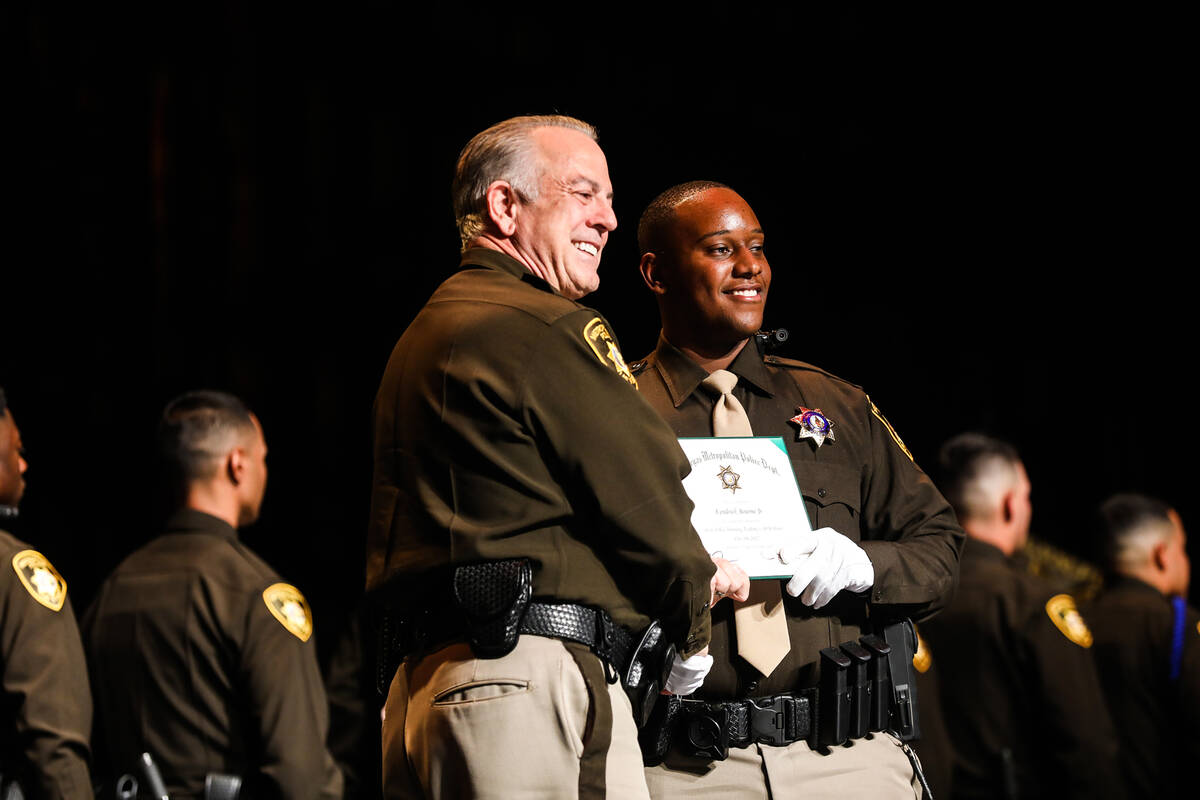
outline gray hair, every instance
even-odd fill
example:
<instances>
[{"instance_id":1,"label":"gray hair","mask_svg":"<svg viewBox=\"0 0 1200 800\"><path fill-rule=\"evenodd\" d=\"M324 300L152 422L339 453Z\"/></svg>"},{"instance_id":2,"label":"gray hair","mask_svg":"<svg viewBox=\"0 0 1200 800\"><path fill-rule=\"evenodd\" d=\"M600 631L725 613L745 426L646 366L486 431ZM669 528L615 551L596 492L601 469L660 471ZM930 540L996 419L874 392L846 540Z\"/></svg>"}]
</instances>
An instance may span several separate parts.
<instances>
[{"instance_id":1,"label":"gray hair","mask_svg":"<svg viewBox=\"0 0 1200 800\"><path fill-rule=\"evenodd\" d=\"M1008 443L979 433L962 433L945 442L939 452L937 486L954 508L960 523L970 519L985 520L995 512L1000 497L1017 482L1017 468L1021 461L1016 449Z\"/></svg>"},{"instance_id":2,"label":"gray hair","mask_svg":"<svg viewBox=\"0 0 1200 800\"><path fill-rule=\"evenodd\" d=\"M486 223L486 195L488 187L496 180L507 181L523 201L535 201L538 197L541 175L530 133L542 127L563 127L579 131L597 141L596 130L592 125L572 117L561 115L531 115L515 117L496 124L474 136L461 152L456 165L452 189L453 208L463 251L483 230Z\"/></svg>"},{"instance_id":3,"label":"gray hair","mask_svg":"<svg viewBox=\"0 0 1200 800\"><path fill-rule=\"evenodd\" d=\"M1134 571L1146 565L1151 557L1155 546L1162 542L1169 541L1175 530L1170 506L1158 499L1144 495L1128 493L1115 495L1104 502L1100 509L1100 519L1104 550L1107 566L1111 571L1122 573Z\"/></svg>"}]
</instances>

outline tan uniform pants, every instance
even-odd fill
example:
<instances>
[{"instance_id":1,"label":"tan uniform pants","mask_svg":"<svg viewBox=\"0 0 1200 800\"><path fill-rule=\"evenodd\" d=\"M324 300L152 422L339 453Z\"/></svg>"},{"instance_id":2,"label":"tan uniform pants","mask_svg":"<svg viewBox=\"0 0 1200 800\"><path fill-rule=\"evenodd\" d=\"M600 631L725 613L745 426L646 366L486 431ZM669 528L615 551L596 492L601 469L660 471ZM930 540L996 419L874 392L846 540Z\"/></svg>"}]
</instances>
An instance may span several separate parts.
<instances>
[{"instance_id":1,"label":"tan uniform pants","mask_svg":"<svg viewBox=\"0 0 1200 800\"><path fill-rule=\"evenodd\" d=\"M513 653L498 659L476 659L465 644L453 644L414 663L402 664L390 686L382 732L384 797L390 798L494 798L498 800L570 799L589 800L649 800L629 701L619 684L607 684L602 662L584 646L544 637L522 635Z\"/></svg>"},{"instance_id":2,"label":"tan uniform pants","mask_svg":"<svg viewBox=\"0 0 1200 800\"><path fill-rule=\"evenodd\" d=\"M888 733L876 733L845 745L831 748L828 756L812 750L803 741L784 747L761 745L730 749L728 759L716 763L670 753L666 764L646 769L647 782L653 799L682 798L701 800L707 798L781 800L850 800L854 798L893 798L897 800L921 800L921 786L900 741Z\"/></svg>"}]
</instances>

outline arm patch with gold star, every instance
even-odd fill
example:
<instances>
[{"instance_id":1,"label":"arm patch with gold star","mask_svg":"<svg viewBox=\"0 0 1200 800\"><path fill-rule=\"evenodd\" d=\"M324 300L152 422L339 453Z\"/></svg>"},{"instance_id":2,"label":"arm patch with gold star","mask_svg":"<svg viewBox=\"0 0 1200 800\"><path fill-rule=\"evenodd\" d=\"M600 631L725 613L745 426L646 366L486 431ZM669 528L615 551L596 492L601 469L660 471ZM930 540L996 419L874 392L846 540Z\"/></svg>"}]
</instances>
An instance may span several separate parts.
<instances>
[{"instance_id":1,"label":"arm patch with gold star","mask_svg":"<svg viewBox=\"0 0 1200 800\"><path fill-rule=\"evenodd\" d=\"M1068 594L1059 594L1048 600L1045 607L1048 615L1057 628L1071 641L1084 648L1090 648L1093 642L1093 636L1082 616L1077 609L1074 599Z\"/></svg>"},{"instance_id":2,"label":"arm patch with gold star","mask_svg":"<svg viewBox=\"0 0 1200 800\"><path fill-rule=\"evenodd\" d=\"M12 566L23 585L32 597L45 607L57 612L63 607L67 594L66 582L45 557L35 550L28 549L16 553L12 559Z\"/></svg>"},{"instance_id":3,"label":"arm patch with gold star","mask_svg":"<svg viewBox=\"0 0 1200 800\"><path fill-rule=\"evenodd\" d=\"M598 359L604 364L611 367L626 381L636 388L638 384L636 379L624 360L614 339L601 319L597 317L589 321L583 329L583 336Z\"/></svg>"},{"instance_id":4,"label":"arm patch with gold star","mask_svg":"<svg viewBox=\"0 0 1200 800\"><path fill-rule=\"evenodd\" d=\"M313 623L310 609L301 592L292 585L285 583L276 583L264 590L262 596L268 609L281 625L304 643L309 639L313 630Z\"/></svg>"}]
</instances>

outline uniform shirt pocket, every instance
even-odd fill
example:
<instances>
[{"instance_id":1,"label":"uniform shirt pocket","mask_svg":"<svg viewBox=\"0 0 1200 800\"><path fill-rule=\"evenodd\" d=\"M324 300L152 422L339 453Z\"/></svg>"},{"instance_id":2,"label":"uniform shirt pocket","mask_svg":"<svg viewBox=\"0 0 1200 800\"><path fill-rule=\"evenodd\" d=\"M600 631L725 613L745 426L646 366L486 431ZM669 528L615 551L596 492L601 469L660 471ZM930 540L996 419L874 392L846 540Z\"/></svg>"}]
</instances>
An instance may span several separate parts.
<instances>
[{"instance_id":1,"label":"uniform shirt pocket","mask_svg":"<svg viewBox=\"0 0 1200 800\"><path fill-rule=\"evenodd\" d=\"M859 523L861 507L860 474L858 469L842 465L819 465L810 468L811 474L797 477L813 529L831 527L856 542L860 540Z\"/></svg>"}]
</instances>

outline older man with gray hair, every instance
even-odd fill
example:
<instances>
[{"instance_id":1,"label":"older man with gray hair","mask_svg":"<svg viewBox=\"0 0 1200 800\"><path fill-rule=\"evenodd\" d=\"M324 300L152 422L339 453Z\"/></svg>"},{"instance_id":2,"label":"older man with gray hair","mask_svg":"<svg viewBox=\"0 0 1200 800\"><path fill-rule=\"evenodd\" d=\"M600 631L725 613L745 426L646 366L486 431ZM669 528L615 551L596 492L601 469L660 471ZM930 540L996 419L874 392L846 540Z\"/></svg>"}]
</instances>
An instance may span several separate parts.
<instances>
[{"instance_id":1,"label":"older man with gray hair","mask_svg":"<svg viewBox=\"0 0 1200 800\"><path fill-rule=\"evenodd\" d=\"M1106 587L1088 614L1094 632L1096 660L1121 743L1120 764L1129 797L1167 797L1185 794L1200 753L1200 613L1186 601L1191 576L1183 524L1179 514L1162 500L1139 494L1118 494L1108 499L1100 508L1101 532L1109 574Z\"/></svg>"},{"instance_id":2,"label":"older man with gray hair","mask_svg":"<svg viewBox=\"0 0 1200 800\"><path fill-rule=\"evenodd\" d=\"M383 377L375 403L375 467L368 540L368 588L379 592L385 605L382 680L390 681L383 728L384 792L387 797L463 797L648 798L631 704L622 687L649 701L661 688L652 674L671 666L667 689L689 693L708 671L709 606L716 591L745 598L744 578L717 571L690 525L691 504L680 483L689 466L672 433L643 400L606 320L577 301L597 287L601 253L616 223L607 163L590 125L568 116L540 116L509 119L478 134L463 149L455 172L453 199L463 247L459 269L438 288L398 341ZM641 633L654 639L653 619L681 656L633 669Z\"/></svg>"}]
</instances>

